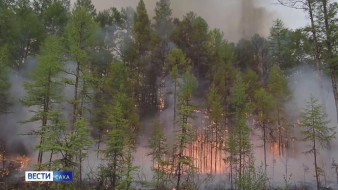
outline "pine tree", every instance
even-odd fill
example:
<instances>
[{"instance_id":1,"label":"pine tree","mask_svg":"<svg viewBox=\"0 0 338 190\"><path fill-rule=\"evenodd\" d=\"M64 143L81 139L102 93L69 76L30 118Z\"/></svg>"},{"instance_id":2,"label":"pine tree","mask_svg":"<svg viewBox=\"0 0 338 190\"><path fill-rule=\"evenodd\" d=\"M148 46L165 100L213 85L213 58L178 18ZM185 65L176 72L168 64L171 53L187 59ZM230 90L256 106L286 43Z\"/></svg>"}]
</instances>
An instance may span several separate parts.
<instances>
[{"instance_id":1,"label":"pine tree","mask_svg":"<svg viewBox=\"0 0 338 190\"><path fill-rule=\"evenodd\" d=\"M147 86L146 82L148 82L146 76L148 68L149 58L149 53L148 53L150 49L151 35L150 20L148 16L146 8L143 0L140 0L138 4L136 12L134 15L133 38L134 38L133 45L129 48L133 48L134 55L129 67L131 74L133 78L135 97L138 102L142 104L146 102L145 98L147 93L146 86Z\"/></svg>"},{"instance_id":2,"label":"pine tree","mask_svg":"<svg viewBox=\"0 0 338 190\"><path fill-rule=\"evenodd\" d=\"M41 121L42 124L37 133L40 137L40 145L44 143L44 138L45 128L49 121L49 116L50 112L57 108L57 106L61 101L60 90L62 89L62 85L59 76L61 70L63 65L63 59L64 47L60 40L56 36L51 36L46 39L42 46L40 54L37 58L38 58L39 63L36 69L31 76L32 78L32 82L25 82L24 87L27 93L26 97L21 99L21 103L25 106L31 107L35 107L38 109L33 111L34 115L33 117L26 121L26 123L29 122ZM42 157L43 153L40 149L38 157L38 168L42 161Z\"/></svg>"},{"instance_id":3,"label":"pine tree","mask_svg":"<svg viewBox=\"0 0 338 190\"><path fill-rule=\"evenodd\" d=\"M92 17L93 19L96 15L96 11L95 7L92 3L91 0L77 0L74 5L75 9L82 7L85 7L86 8L88 12Z\"/></svg>"},{"instance_id":4,"label":"pine tree","mask_svg":"<svg viewBox=\"0 0 338 190\"><path fill-rule=\"evenodd\" d=\"M203 18L198 16L194 12L190 12L185 15L183 19L173 31L171 34L171 38L179 48L183 50L183 51L192 61L193 66L198 66L195 68L198 68L201 75L207 74L208 69L207 65L208 61L208 50L207 52L209 38L208 31L208 24Z\"/></svg>"},{"instance_id":5,"label":"pine tree","mask_svg":"<svg viewBox=\"0 0 338 190\"><path fill-rule=\"evenodd\" d=\"M18 28L17 28L20 35L15 40L15 48L16 50L13 56L15 57L16 63L15 68L20 69L28 56L33 54L37 51L40 44L44 39L45 35L42 23L34 12L31 6L31 2L28 0L19 0L15 2L14 11L16 16L16 20Z\"/></svg>"},{"instance_id":6,"label":"pine tree","mask_svg":"<svg viewBox=\"0 0 338 190\"><path fill-rule=\"evenodd\" d=\"M172 11L170 7L170 1L168 0L161 0L156 3L155 11L154 22L153 28L154 26L154 31L163 38L167 38L168 37L167 35L169 34L173 27L172 18L171 19L172 13Z\"/></svg>"},{"instance_id":7,"label":"pine tree","mask_svg":"<svg viewBox=\"0 0 338 190\"><path fill-rule=\"evenodd\" d=\"M315 174L317 190L321 190L321 186L319 176L320 167L318 165L317 157L319 153L319 150L323 148L335 138L336 133L334 127L328 127L329 122L327 119L327 114L322 111L322 107L318 104L318 100L311 96L307 103L306 108L305 106L304 111L302 114L302 118L300 126L302 127L302 131L301 131L304 136L302 140L311 144L311 148L304 153L311 153L313 154Z\"/></svg>"}]
</instances>

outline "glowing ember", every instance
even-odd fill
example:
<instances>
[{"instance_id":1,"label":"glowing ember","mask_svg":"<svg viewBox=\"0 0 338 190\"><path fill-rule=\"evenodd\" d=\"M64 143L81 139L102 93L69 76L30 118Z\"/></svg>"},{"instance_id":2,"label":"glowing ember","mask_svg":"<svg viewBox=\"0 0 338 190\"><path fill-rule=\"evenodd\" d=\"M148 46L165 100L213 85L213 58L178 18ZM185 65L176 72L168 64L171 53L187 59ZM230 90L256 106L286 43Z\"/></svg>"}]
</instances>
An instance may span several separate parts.
<instances>
[{"instance_id":1,"label":"glowing ember","mask_svg":"<svg viewBox=\"0 0 338 190\"><path fill-rule=\"evenodd\" d=\"M271 153L276 157L280 156L279 155L279 146L277 142L275 142L271 145L270 149Z\"/></svg>"},{"instance_id":2,"label":"glowing ember","mask_svg":"<svg viewBox=\"0 0 338 190\"><path fill-rule=\"evenodd\" d=\"M21 170L21 171L25 169L28 165L30 160L30 158L25 155L21 156L18 156L16 159L17 161L20 165L19 170Z\"/></svg>"}]
</instances>

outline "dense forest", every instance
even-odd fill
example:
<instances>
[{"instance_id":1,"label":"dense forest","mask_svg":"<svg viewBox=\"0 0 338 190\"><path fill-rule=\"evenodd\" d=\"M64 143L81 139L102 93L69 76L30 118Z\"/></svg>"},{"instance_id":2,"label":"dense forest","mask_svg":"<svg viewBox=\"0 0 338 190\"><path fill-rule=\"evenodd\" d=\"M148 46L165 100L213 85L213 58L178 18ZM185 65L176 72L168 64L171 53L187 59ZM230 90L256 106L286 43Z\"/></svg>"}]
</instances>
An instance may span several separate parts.
<instances>
[{"instance_id":1,"label":"dense forest","mask_svg":"<svg viewBox=\"0 0 338 190\"><path fill-rule=\"evenodd\" d=\"M144 0L139 0L136 9L108 7L104 10L97 11L91 0L78 0L74 3L69 0L0 0L0 189L107 189L120 190L141 189L174 190L220 189L256 190L265 189L338 189L338 159L337 142L338 96L337 88L338 66L338 2L329 0L275 0L276 4L303 11L307 16L309 25L296 29L290 29L279 19L274 21L268 36L253 34L236 42L225 39L223 30L210 28L206 20L193 12L187 12L181 19L173 16L170 0L158 0L152 13L147 9ZM25 182L24 171L73 171L73 182Z\"/></svg>"}]
</instances>

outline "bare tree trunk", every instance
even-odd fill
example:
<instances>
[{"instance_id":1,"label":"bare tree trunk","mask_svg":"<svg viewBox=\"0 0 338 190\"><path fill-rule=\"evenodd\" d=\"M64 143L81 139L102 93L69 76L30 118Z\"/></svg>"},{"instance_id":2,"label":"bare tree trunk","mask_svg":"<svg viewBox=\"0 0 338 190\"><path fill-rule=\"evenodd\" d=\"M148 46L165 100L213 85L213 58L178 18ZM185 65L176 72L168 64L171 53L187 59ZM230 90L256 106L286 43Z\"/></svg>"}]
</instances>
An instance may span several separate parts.
<instances>
[{"instance_id":1,"label":"bare tree trunk","mask_svg":"<svg viewBox=\"0 0 338 190\"><path fill-rule=\"evenodd\" d=\"M319 83L321 94L321 98L323 107L325 108L325 101L323 93L323 86L321 72L320 60L319 53L318 41L317 36L316 27L314 21L313 9L311 0L307 0L308 11L311 23L311 31L313 39L314 51L316 67Z\"/></svg>"},{"instance_id":2,"label":"bare tree trunk","mask_svg":"<svg viewBox=\"0 0 338 190\"><path fill-rule=\"evenodd\" d=\"M336 75L334 66L335 64L331 62L334 56L333 56L331 40L332 40L332 34L329 27L329 22L327 6L327 0L321 0L323 7L324 21L325 25L326 43L328 54L328 58L329 58L328 62L330 71L330 74L333 92L335 101L337 118L337 124L338 122L338 96L336 79Z\"/></svg>"},{"instance_id":3,"label":"bare tree trunk","mask_svg":"<svg viewBox=\"0 0 338 190\"><path fill-rule=\"evenodd\" d=\"M315 174L317 186L317 190L320 190L320 188L319 176L318 171L317 160L316 145L316 141L314 137L313 141L313 145L314 157L315 170ZM313 129L313 133L315 133L314 128Z\"/></svg>"},{"instance_id":4,"label":"bare tree trunk","mask_svg":"<svg viewBox=\"0 0 338 190\"><path fill-rule=\"evenodd\" d=\"M267 174L267 169L266 154L266 125L264 121L263 123L263 140L264 154L264 162L265 174Z\"/></svg>"},{"instance_id":5,"label":"bare tree trunk","mask_svg":"<svg viewBox=\"0 0 338 190\"><path fill-rule=\"evenodd\" d=\"M78 99L78 89L79 81L80 69L80 65L81 64L77 63L75 84L74 91L73 109L72 118L72 123L71 130L74 130L74 124L76 123L77 117L77 112L78 106L77 108L78 101L77 103Z\"/></svg>"},{"instance_id":6,"label":"bare tree trunk","mask_svg":"<svg viewBox=\"0 0 338 190\"><path fill-rule=\"evenodd\" d=\"M177 89L177 83L175 79L174 88L174 113L173 124L173 128L175 128L176 124L176 95L177 91L176 93Z\"/></svg>"}]
</instances>

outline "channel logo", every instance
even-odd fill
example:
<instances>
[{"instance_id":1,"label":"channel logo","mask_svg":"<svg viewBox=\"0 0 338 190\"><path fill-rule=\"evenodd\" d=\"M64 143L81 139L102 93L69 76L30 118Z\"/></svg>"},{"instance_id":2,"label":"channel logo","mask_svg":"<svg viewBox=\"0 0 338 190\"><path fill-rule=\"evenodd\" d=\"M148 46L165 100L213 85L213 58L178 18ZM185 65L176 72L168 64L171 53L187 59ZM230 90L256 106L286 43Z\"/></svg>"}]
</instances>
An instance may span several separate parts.
<instances>
[{"instance_id":1,"label":"channel logo","mask_svg":"<svg viewBox=\"0 0 338 190\"><path fill-rule=\"evenodd\" d=\"M25 174L25 181L72 181L73 177L72 172L70 171L26 171Z\"/></svg>"}]
</instances>

